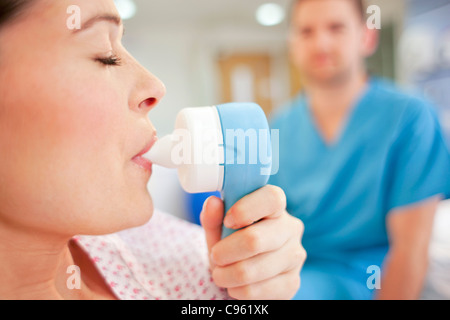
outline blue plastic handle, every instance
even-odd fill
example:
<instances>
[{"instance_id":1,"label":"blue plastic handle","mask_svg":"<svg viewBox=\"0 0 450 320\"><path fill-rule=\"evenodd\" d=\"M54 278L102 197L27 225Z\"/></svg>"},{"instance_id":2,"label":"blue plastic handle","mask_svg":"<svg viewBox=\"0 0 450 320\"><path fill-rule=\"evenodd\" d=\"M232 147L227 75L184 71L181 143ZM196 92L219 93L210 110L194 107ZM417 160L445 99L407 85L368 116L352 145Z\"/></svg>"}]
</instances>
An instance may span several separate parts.
<instances>
[{"instance_id":1,"label":"blue plastic handle","mask_svg":"<svg viewBox=\"0 0 450 320\"><path fill-rule=\"evenodd\" d=\"M227 213L236 202L245 196L259 189L267 184L270 174L272 163L272 152L270 136L270 129L265 114L259 105L252 103L231 103L217 106L218 111L221 123L224 140L224 180L221 194L225 205L225 213ZM222 239L237 231L223 227L222 234Z\"/></svg>"}]
</instances>

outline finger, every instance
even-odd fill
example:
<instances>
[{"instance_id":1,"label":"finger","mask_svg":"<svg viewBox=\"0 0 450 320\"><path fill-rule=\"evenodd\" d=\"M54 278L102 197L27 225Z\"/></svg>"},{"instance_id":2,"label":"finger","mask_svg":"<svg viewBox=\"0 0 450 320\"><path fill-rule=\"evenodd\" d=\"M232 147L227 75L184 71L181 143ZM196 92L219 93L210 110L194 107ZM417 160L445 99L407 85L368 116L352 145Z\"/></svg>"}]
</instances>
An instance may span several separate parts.
<instances>
[{"instance_id":1,"label":"finger","mask_svg":"<svg viewBox=\"0 0 450 320\"><path fill-rule=\"evenodd\" d=\"M232 288L244 286L263 281L293 270L299 270L306 259L306 253L299 243L292 240L280 250L261 254L246 260L237 262L237 263L223 267L217 266L213 271L212 276L214 281L219 287L228 288Z\"/></svg>"},{"instance_id":2,"label":"finger","mask_svg":"<svg viewBox=\"0 0 450 320\"><path fill-rule=\"evenodd\" d=\"M263 220L242 230L236 232L219 242L212 248L211 256L216 266L224 266L244 260L265 252L269 252L280 248L291 238L296 238L299 244L298 236L301 231L299 225L285 213L286 216L281 219L273 220Z\"/></svg>"},{"instance_id":3,"label":"finger","mask_svg":"<svg viewBox=\"0 0 450 320\"><path fill-rule=\"evenodd\" d=\"M300 287L300 270L293 270L288 272L267 280L250 285L228 289L228 293L232 298L240 300L289 300L294 297Z\"/></svg>"},{"instance_id":4,"label":"finger","mask_svg":"<svg viewBox=\"0 0 450 320\"><path fill-rule=\"evenodd\" d=\"M214 245L221 240L222 227L222 223L224 214L224 206L222 200L214 196L211 196L205 201L200 217L201 224L205 231L206 240L209 254L211 250Z\"/></svg>"},{"instance_id":5,"label":"finger","mask_svg":"<svg viewBox=\"0 0 450 320\"><path fill-rule=\"evenodd\" d=\"M246 227L261 219L276 218L283 212L286 207L286 197L284 191L280 188L275 186L267 185L244 197L234 204L232 208L227 213L224 222L223 222L226 227L232 229L238 229Z\"/></svg>"}]
</instances>

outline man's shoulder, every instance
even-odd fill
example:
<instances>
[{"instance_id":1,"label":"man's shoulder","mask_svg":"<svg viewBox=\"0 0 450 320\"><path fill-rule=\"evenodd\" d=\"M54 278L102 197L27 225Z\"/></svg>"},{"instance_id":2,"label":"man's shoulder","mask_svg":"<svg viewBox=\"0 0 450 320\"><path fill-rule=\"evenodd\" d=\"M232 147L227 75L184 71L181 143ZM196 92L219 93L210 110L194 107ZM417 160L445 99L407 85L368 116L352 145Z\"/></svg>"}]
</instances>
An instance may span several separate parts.
<instances>
[{"instance_id":1,"label":"man's shoulder","mask_svg":"<svg viewBox=\"0 0 450 320\"><path fill-rule=\"evenodd\" d=\"M373 90L373 94L370 101L377 104L377 106L386 108L391 111L395 108L402 112L406 111L413 112L419 112L423 109L430 108L430 103L425 98L420 96L417 92L403 88L391 81L386 79L376 78L371 81Z\"/></svg>"},{"instance_id":2,"label":"man's shoulder","mask_svg":"<svg viewBox=\"0 0 450 320\"><path fill-rule=\"evenodd\" d=\"M386 80L377 80L376 83L374 93L370 102L374 108L378 115L379 119L386 123L387 119L391 119L395 126L396 134L412 135L413 130L426 130L423 128L435 128L432 130L439 130L440 126L437 109L432 103L423 96L414 91L402 88Z\"/></svg>"}]
</instances>

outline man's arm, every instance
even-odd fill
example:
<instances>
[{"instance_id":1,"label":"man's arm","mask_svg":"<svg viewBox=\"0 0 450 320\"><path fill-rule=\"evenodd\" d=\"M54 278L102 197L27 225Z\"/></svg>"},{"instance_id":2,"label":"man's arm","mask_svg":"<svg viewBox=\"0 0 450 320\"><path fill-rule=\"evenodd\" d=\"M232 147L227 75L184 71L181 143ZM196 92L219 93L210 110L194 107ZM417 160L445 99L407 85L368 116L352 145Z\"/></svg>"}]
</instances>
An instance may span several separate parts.
<instances>
[{"instance_id":1,"label":"man's arm","mask_svg":"<svg viewBox=\"0 0 450 320\"><path fill-rule=\"evenodd\" d=\"M381 288L377 296L378 299L418 299L422 290L428 265L428 251L436 209L441 197L435 196L424 201L413 205L394 209L387 217L387 227L390 244L390 248L384 265L382 277Z\"/></svg>"}]
</instances>

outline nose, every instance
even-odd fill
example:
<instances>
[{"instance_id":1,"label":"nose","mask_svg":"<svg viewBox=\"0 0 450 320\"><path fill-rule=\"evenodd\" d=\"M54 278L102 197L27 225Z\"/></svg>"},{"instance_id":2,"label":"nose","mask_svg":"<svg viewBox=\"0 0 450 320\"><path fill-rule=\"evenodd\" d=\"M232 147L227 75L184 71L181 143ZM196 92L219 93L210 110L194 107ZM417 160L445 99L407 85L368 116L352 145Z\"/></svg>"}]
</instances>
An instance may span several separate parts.
<instances>
[{"instance_id":1,"label":"nose","mask_svg":"<svg viewBox=\"0 0 450 320\"><path fill-rule=\"evenodd\" d=\"M325 52L329 50L331 44L331 40L330 35L326 32L322 30L317 32L316 32L313 39L313 43L316 50L320 52Z\"/></svg>"},{"instance_id":2,"label":"nose","mask_svg":"<svg viewBox=\"0 0 450 320\"><path fill-rule=\"evenodd\" d=\"M134 84L131 93L129 104L131 109L135 111L145 115L159 103L162 99L166 93L166 89L164 85L161 80L160 80L141 65L135 61Z\"/></svg>"}]
</instances>

